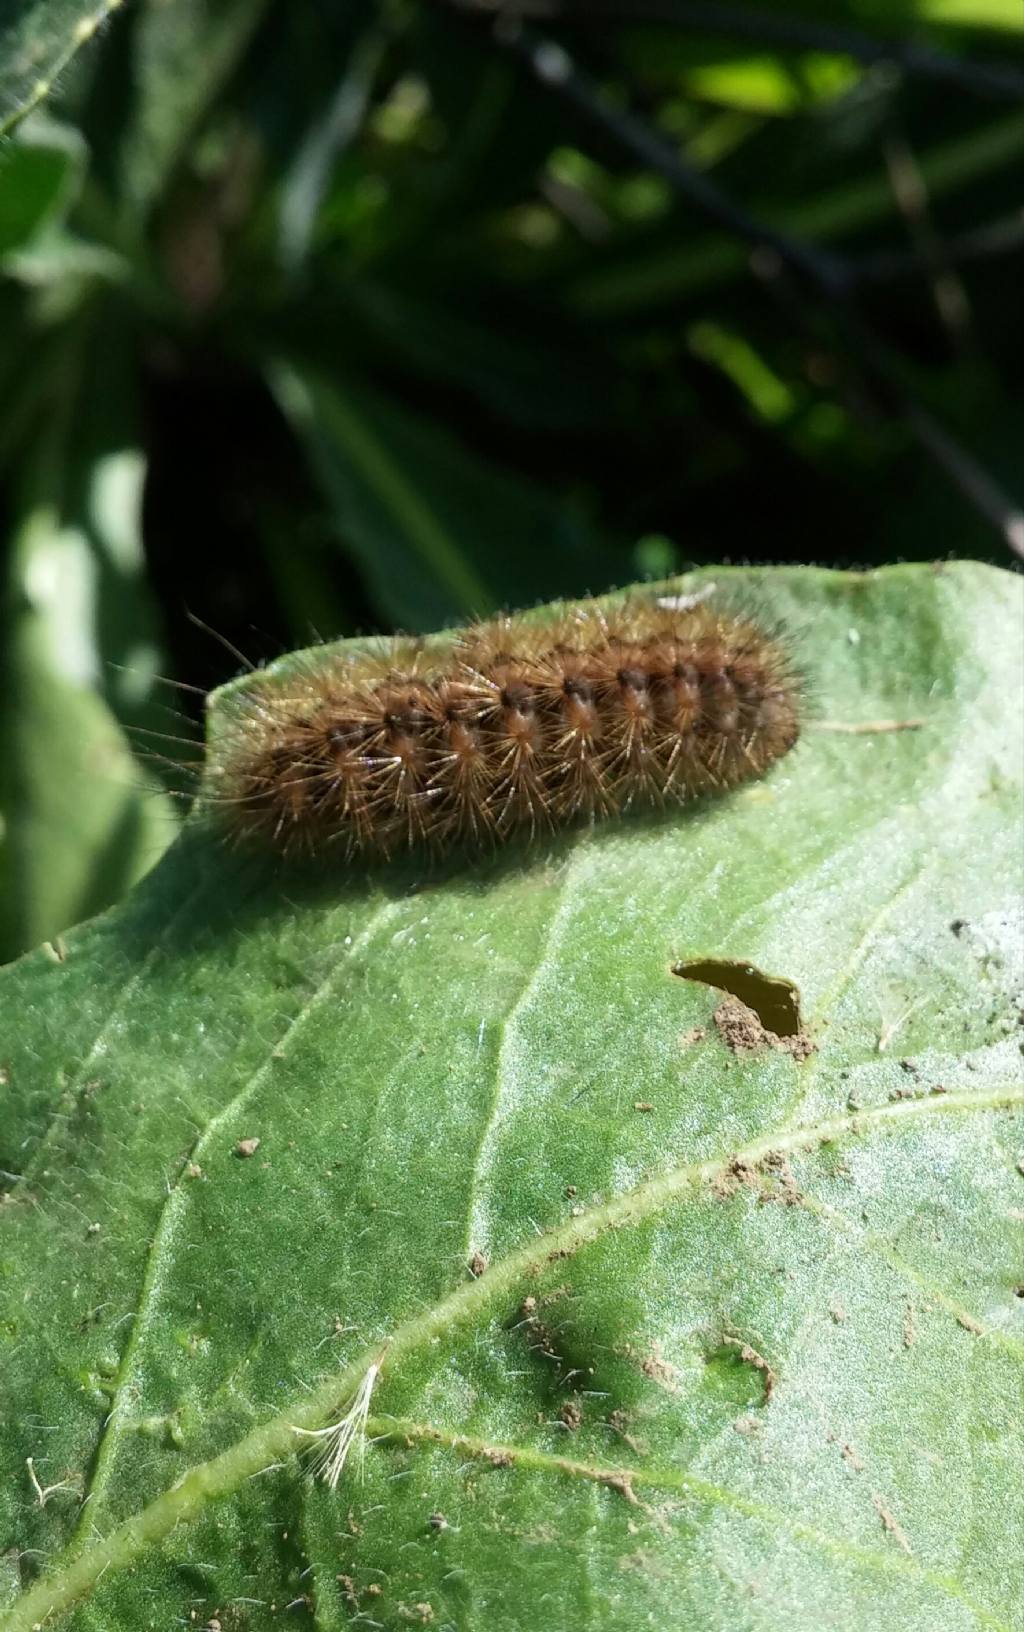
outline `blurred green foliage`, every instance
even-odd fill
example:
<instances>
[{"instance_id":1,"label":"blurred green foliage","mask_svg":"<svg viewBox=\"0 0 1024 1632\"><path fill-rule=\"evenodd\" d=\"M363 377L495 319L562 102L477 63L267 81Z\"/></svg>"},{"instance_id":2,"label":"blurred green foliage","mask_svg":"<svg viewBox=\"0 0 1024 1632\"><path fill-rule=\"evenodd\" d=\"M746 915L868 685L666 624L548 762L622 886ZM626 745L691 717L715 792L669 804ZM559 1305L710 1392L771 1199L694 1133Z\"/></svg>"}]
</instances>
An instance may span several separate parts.
<instances>
[{"instance_id":1,"label":"blurred green foliage","mask_svg":"<svg viewBox=\"0 0 1024 1632\"><path fill-rule=\"evenodd\" d=\"M255 662L317 634L434 626L501 606L590 591L720 558L857 562L963 554L1008 562L989 487L972 501L947 480L963 457L995 490L1013 488L1024 438L1021 160L1024 155L1024 14L1018 0L803 0L715 8L668 0L533 0L527 7L538 73L488 4L255 0L9 0L0 23L0 447L0 958L11 955L117 896L172 836L176 817L152 763L195 730L197 697L167 689L157 675L203 688L233 672L238 661L188 621L191 610ZM888 354L896 395L880 390L837 303L718 219L621 136L620 115L746 215L842 259L863 321Z\"/></svg>"}]
</instances>

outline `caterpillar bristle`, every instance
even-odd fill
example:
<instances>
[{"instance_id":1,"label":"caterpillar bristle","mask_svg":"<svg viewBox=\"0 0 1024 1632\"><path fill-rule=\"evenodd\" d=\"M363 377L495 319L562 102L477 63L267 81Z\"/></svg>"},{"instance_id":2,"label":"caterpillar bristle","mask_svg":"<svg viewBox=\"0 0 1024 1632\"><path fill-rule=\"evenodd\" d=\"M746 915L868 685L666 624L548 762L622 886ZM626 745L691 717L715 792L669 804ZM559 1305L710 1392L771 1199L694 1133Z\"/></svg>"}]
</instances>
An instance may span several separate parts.
<instances>
[{"instance_id":1,"label":"caterpillar bristle","mask_svg":"<svg viewBox=\"0 0 1024 1632\"><path fill-rule=\"evenodd\" d=\"M798 741L802 690L782 639L744 614L723 613L701 602L679 611L638 596L611 614L592 602L561 611L550 620L502 616L431 645L400 638L384 651L319 659L286 680L258 679L239 690L208 770L204 794L236 836L288 852L339 849L347 855L385 857L407 849L489 848L516 833L534 836L585 820L605 819L637 808L670 807L762 775Z\"/></svg>"}]
</instances>

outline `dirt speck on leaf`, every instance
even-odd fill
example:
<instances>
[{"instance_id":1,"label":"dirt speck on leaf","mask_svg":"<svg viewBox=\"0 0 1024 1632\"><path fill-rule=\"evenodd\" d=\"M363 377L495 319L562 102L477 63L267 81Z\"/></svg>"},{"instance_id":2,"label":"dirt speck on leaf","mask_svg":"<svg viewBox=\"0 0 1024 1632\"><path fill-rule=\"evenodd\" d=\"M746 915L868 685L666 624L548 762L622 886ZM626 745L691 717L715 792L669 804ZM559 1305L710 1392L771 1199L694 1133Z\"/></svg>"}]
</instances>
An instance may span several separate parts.
<instances>
[{"instance_id":1,"label":"dirt speck on leaf","mask_svg":"<svg viewBox=\"0 0 1024 1632\"><path fill-rule=\"evenodd\" d=\"M758 1166L744 1158L736 1157L721 1171L711 1183L711 1193L722 1200L734 1195L741 1188L759 1189L760 1183L760 1175Z\"/></svg>"},{"instance_id":2,"label":"dirt speck on leaf","mask_svg":"<svg viewBox=\"0 0 1024 1632\"><path fill-rule=\"evenodd\" d=\"M669 1392L677 1392L677 1369L662 1355L660 1348L656 1343L652 1349L641 1361L641 1370L645 1376L654 1381Z\"/></svg>"},{"instance_id":3,"label":"dirt speck on leaf","mask_svg":"<svg viewBox=\"0 0 1024 1632\"><path fill-rule=\"evenodd\" d=\"M806 1060L816 1049L807 1032L802 1030L790 1036L781 1036L765 1027L756 1012L736 997L731 996L724 999L715 1011L713 1019L720 1038L733 1053L740 1054L751 1053L770 1048L787 1053L796 1061Z\"/></svg>"},{"instance_id":4,"label":"dirt speck on leaf","mask_svg":"<svg viewBox=\"0 0 1024 1632\"><path fill-rule=\"evenodd\" d=\"M616 1566L623 1571L634 1570L644 1574L660 1574L657 1560L653 1554L642 1548L637 1548L634 1552L620 1557Z\"/></svg>"},{"instance_id":5,"label":"dirt speck on leaf","mask_svg":"<svg viewBox=\"0 0 1024 1632\"><path fill-rule=\"evenodd\" d=\"M583 1411L577 1399L571 1398L563 1403L559 1412L559 1419L567 1430L574 1431L580 1427L583 1419Z\"/></svg>"},{"instance_id":6,"label":"dirt speck on leaf","mask_svg":"<svg viewBox=\"0 0 1024 1632\"><path fill-rule=\"evenodd\" d=\"M881 1520L884 1530L893 1537L902 1549L909 1555L913 1552L906 1534L885 1502L883 1497L877 1492L872 1492L872 1502Z\"/></svg>"},{"instance_id":7,"label":"dirt speck on leaf","mask_svg":"<svg viewBox=\"0 0 1024 1632\"><path fill-rule=\"evenodd\" d=\"M632 1485L630 1478L624 1474L616 1473L602 1476L602 1482L608 1487L623 1496L630 1505L637 1506L641 1505Z\"/></svg>"},{"instance_id":8,"label":"dirt speck on leaf","mask_svg":"<svg viewBox=\"0 0 1024 1632\"><path fill-rule=\"evenodd\" d=\"M617 1351L625 1358L637 1364L642 1374L672 1394L677 1391L677 1369L664 1357L659 1344L654 1343L648 1351L642 1351L630 1342Z\"/></svg>"},{"instance_id":9,"label":"dirt speck on leaf","mask_svg":"<svg viewBox=\"0 0 1024 1632\"><path fill-rule=\"evenodd\" d=\"M634 1418L631 1413L621 1408L615 1408L607 1419L608 1425L634 1453L639 1455L643 1453L643 1449L640 1443L630 1430Z\"/></svg>"},{"instance_id":10,"label":"dirt speck on leaf","mask_svg":"<svg viewBox=\"0 0 1024 1632\"><path fill-rule=\"evenodd\" d=\"M779 1202L785 1205L799 1205L804 1199L785 1152L770 1151L756 1164L743 1157L735 1157L713 1178L710 1188L715 1199L728 1199L744 1188L759 1192L759 1199L764 1202Z\"/></svg>"},{"instance_id":11,"label":"dirt speck on leaf","mask_svg":"<svg viewBox=\"0 0 1024 1632\"><path fill-rule=\"evenodd\" d=\"M714 1022L721 1038L733 1052L751 1052L770 1045L770 1036L754 1011L736 998L731 997L724 1000L715 1011Z\"/></svg>"},{"instance_id":12,"label":"dirt speck on leaf","mask_svg":"<svg viewBox=\"0 0 1024 1632\"><path fill-rule=\"evenodd\" d=\"M764 1389L764 1400L767 1405L774 1392L777 1381L777 1373L767 1360L751 1345L737 1336L726 1334L723 1339L724 1344L737 1350L741 1361L751 1366L762 1374Z\"/></svg>"},{"instance_id":13,"label":"dirt speck on leaf","mask_svg":"<svg viewBox=\"0 0 1024 1632\"><path fill-rule=\"evenodd\" d=\"M771 1151L763 1157L760 1166L764 1180L761 1198L767 1201L778 1201L785 1205L799 1205L804 1199L792 1169L788 1156L782 1151Z\"/></svg>"}]
</instances>

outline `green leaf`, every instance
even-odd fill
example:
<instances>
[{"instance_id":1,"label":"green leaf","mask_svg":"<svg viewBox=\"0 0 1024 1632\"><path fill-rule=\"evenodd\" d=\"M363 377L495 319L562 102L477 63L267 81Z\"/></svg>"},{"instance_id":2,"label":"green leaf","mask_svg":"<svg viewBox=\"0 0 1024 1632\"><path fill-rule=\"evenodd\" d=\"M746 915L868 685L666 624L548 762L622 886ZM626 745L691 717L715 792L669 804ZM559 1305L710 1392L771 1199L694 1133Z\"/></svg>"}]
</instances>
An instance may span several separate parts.
<instances>
[{"instance_id":1,"label":"green leaf","mask_svg":"<svg viewBox=\"0 0 1024 1632\"><path fill-rule=\"evenodd\" d=\"M715 574L718 584L787 621L818 700L802 746L767 781L681 817L613 826L432 873L415 862L368 877L272 865L228 848L199 820L122 908L70 937L63 962L36 954L0 975L0 1165L18 1174L2 1210L0 1555L11 1564L4 1632L69 1621L77 1632L211 1623L265 1632L276 1626L632 1629L1021 1629L1024 1510L1020 980L1020 579L977 565L942 565L846 576L812 569ZM719 997L671 968L699 958L796 984L815 1053L731 1051L711 1020ZM332 1492L295 1455L309 1434L366 1408L368 1441ZM231 693L216 700L213 730L230 715Z\"/></svg>"},{"instance_id":2,"label":"green leaf","mask_svg":"<svg viewBox=\"0 0 1024 1632\"><path fill-rule=\"evenodd\" d=\"M235 69L267 9L267 0L173 0L140 0L133 12L130 48L132 105L121 139L118 160L119 191L123 199L136 210L144 210L154 202L201 117Z\"/></svg>"},{"instance_id":3,"label":"green leaf","mask_svg":"<svg viewBox=\"0 0 1024 1632\"><path fill-rule=\"evenodd\" d=\"M551 593L582 593L594 582L613 580L618 562L593 535L575 506L483 459L446 432L365 387L291 366L280 366L271 376L279 399L305 447L333 511L341 541L361 564L376 602L395 625L418 632L447 621L481 615L528 598L539 565Z\"/></svg>"},{"instance_id":4,"label":"green leaf","mask_svg":"<svg viewBox=\"0 0 1024 1632\"><path fill-rule=\"evenodd\" d=\"M90 41L121 5L121 0L15 0L5 5L0 24L0 137L9 131L33 108L39 105L55 90L61 74L81 48Z\"/></svg>"},{"instance_id":5,"label":"green leaf","mask_svg":"<svg viewBox=\"0 0 1024 1632\"><path fill-rule=\"evenodd\" d=\"M60 525L53 511L43 506L28 513L14 547L15 586L4 622L3 694L0 704L0 962L115 902L154 863L173 835L176 821L170 805L156 787L144 781L124 734L101 696L94 626L97 567L84 534ZM134 646L137 661L145 662L147 647ZM131 475L109 468L108 481ZM129 686L139 684L139 671L127 677Z\"/></svg>"},{"instance_id":6,"label":"green leaf","mask_svg":"<svg viewBox=\"0 0 1024 1632\"><path fill-rule=\"evenodd\" d=\"M388 45L388 33L379 26L370 26L356 40L342 76L325 110L320 110L298 146L283 183L279 222L279 249L281 262L292 276L305 264L331 177L340 157L359 134Z\"/></svg>"},{"instance_id":7,"label":"green leaf","mask_svg":"<svg viewBox=\"0 0 1024 1632\"><path fill-rule=\"evenodd\" d=\"M0 153L0 258L21 247L43 227L57 218L69 202L81 169L81 149L73 134L58 127L42 126L27 140L24 131Z\"/></svg>"},{"instance_id":8,"label":"green leaf","mask_svg":"<svg viewBox=\"0 0 1024 1632\"><path fill-rule=\"evenodd\" d=\"M695 238L637 255L588 270L573 282L572 292L585 310L601 316L618 315L655 303L683 298L735 277L748 267L744 247L724 235ZM793 235L828 242L853 236L896 214L899 207L887 176L873 172L829 188L819 195L777 204L768 199L757 201L758 219ZM1016 111L925 149L917 156L922 180L933 201L973 184L978 186L991 172L1009 164L1019 166L1024 147L1024 116Z\"/></svg>"},{"instance_id":9,"label":"green leaf","mask_svg":"<svg viewBox=\"0 0 1024 1632\"><path fill-rule=\"evenodd\" d=\"M916 0L911 9L914 16L923 22L953 26L962 26L972 30L985 28L1005 30L1012 33L1024 32L1024 19L1013 0Z\"/></svg>"},{"instance_id":10,"label":"green leaf","mask_svg":"<svg viewBox=\"0 0 1024 1632\"><path fill-rule=\"evenodd\" d=\"M117 319L96 311L89 327L67 339L27 426L18 459L21 497L0 612L0 962L112 904L151 866L175 834L176 817L153 777L145 778L121 726L180 733L180 720L154 697L160 647L143 575L141 512L145 459L136 441L131 365Z\"/></svg>"}]
</instances>

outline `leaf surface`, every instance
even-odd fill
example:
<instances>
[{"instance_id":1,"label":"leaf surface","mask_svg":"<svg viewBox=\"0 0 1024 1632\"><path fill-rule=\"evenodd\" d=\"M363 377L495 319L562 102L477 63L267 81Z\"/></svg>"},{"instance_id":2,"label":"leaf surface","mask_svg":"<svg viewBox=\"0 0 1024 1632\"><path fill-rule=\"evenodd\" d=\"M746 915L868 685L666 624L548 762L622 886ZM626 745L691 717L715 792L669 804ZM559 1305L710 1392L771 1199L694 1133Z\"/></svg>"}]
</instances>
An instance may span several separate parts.
<instances>
[{"instance_id":1,"label":"leaf surface","mask_svg":"<svg viewBox=\"0 0 1024 1632\"><path fill-rule=\"evenodd\" d=\"M342 1627L807 1629L1024 1627L1024 1517L1020 963L1020 579L975 565L844 575L808 570L715 575L788 623L817 701L803 744L767 781L679 818L605 828L432 873L413 863L368 878L281 869L228 850L196 822L125 905L71 936L63 963L35 954L0 976L0 1165L17 1174L1 1212L2 1556L10 1579L2 1632L67 1620L78 1632L181 1625ZM711 1019L720 997L671 969L696 958L735 961L796 984L815 1053L731 1050ZM339 1419L376 1364L365 1447L333 1491L308 1476L301 1435Z\"/></svg>"},{"instance_id":2,"label":"leaf surface","mask_svg":"<svg viewBox=\"0 0 1024 1632\"><path fill-rule=\"evenodd\" d=\"M45 100L55 90L59 77L80 49L90 42L121 4L121 0L11 0L0 17L0 136L11 130L25 114Z\"/></svg>"}]
</instances>

